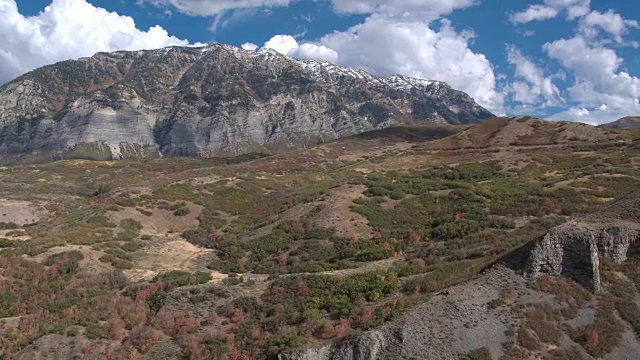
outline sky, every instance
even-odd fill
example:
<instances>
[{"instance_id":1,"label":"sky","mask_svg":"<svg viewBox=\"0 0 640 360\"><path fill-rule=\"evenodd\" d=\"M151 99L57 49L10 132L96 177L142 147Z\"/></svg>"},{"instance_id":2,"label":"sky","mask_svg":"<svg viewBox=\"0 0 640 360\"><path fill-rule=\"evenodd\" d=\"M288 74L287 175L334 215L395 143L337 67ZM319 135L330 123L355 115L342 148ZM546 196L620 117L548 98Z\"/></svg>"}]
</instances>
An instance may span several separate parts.
<instances>
[{"instance_id":1,"label":"sky","mask_svg":"<svg viewBox=\"0 0 640 360\"><path fill-rule=\"evenodd\" d=\"M181 0L0 0L0 84L43 65L91 55L99 51L151 49L174 45L197 46L213 42L225 43L254 51L270 48L292 57L328 61L340 65L360 68L378 76L403 75L446 82L454 88L468 93L481 105L498 115L520 116L529 115L550 119L602 124L625 116L640 115L640 0Z\"/></svg>"}]
</instances>

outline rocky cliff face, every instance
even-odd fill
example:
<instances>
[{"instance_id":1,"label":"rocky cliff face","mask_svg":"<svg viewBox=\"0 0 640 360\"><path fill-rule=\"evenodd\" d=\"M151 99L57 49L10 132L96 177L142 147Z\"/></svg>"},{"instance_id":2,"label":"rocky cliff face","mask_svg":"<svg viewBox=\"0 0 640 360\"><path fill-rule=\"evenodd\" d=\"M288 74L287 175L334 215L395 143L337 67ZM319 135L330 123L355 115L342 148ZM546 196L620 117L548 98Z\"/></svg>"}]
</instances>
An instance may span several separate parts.
<instances>
[{"instance_id":1,"label":"rocky cliff face","mask_svg":"<svg viewBox=\"0 0 640 360\"><path fill-rule=\"evenodd\" d=\"M566 223L550 230L536 245L532 253L526 271L529 276L535 277L544 273L566 276L577 281L586 287L597 293L601 290L599 263L601 258L619 264L625 262L628 256L636 254L638 244L640 240L640 220L637 215L640 210L640 192L636 192L602 210L587 217Z\"/></svg>"},{"instance_id":2,"label":"rocky cliff face","mask_svg":"<svg viewBox=\"0 0 640 360\"><path fill-rule=\"evenodd\" d=\"M599 256L619 264L626 260L630 245L636 241L640 233L637 225L628 223L597 226L576 223L574 224L564 224L549 231L545 236L536 246L531 256L531 261L527 270L530 276L535 277L543 273L566 276L577 281L595 292L599 292L601 288L599 270Z\"/></svg>"},{"instance_id":3,"label":"rocky cliff face","mask_svg":"<svg viewBox=\"0 0 640 360\"><path fill-rule=\"evenodd\" d=\"M398 338L391 333L386 328L381 331L373 331L366 333L360 337L352 340L332 345L328 345L318 348L296 352L289 354L280 354L277 360L332 360L336 359L343 360L374 360L384 358L383 353L391 346L397 346Z\"/></svg>"},{"instance_id":4,"label":"rocky cliff face","mask_svg":"<svg viewBox=\"0 0 640 360\"><path fill-rule=\"evenodd\" d=\"M251 52L217 43L202 48L172 47L151 51L99 53L90 58L64 62L38 69L0 87L0 152L4 157L29 155L44 158L71 156L101 158L122 158L148 156L207 156L271 151L291 147L302 146L393 125L435 123L467 124L475 123L493 116L464 93L454 90L444 83L401 77L377 78L363 71L335 66L329 63L294 60L270 50Z\"/></svg>"}]
</instances>

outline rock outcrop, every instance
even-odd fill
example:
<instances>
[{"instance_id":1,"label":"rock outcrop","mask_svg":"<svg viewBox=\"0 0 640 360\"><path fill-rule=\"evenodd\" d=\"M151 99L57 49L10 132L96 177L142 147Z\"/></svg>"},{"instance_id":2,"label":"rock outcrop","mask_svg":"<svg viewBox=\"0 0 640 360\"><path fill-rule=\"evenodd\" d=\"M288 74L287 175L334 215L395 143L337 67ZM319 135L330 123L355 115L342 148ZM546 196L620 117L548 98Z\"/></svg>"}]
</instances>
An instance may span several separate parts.
<instances>
[{"instance_id":1,"label":"rock outcrop","mask_svg":"<svg viewBox=\"0 0 640 360\"><path fill-rule=\"evenodd\" d=\"M640 226L630 223L608 224L597 226L591 224L569 223L559 226L549 231L536 246L532 253L527 271L530 276L535 277L543 273L564 276L575 280L596 293L600 291L599 257L619 264L625 262L631 245L637 241L640 234Z\"/></svg>"},{"instance_id":2,"label":"rock outcrop","mask_svg":"<svg viewBox=\"0 0 640 360\"><path fill-rule=\"evenodd\" d=\"M536 245L530 256L529 263L525 271L529 276L534 277L544 273L565 276L574 280L596 293L601 291L599 266L600 258L619 264L625 262L629 256L637 254L637 247L640 240L640 223L634 214L638 214L640 207L640 192L636 192L600 211L586 217L563 224L550 230Z\"/></svg>"},{"instance_id":3,"label":"rock outcrop","mask_svg":"<svg viewBox=\"0 0 640 360\"><path fill-rule=\"evenodd\" d=\"M99 53L89 58L63 62L35 70L0 87L0 159L28 156L42 161L69 156L100 159L164 156L209 156L264 152L307 145L395 125L440 123L471 124L493 117L491 113L475 103L472 98L442 82L422 80L399 76L379 78L360 70L341 67L325 62L306 61L289 58L272 50L248 51L221 44L212 44L205 47L169 47L164 49L132 52Z\"/></svg>"},{"instance_id":4,"label":"rock outcrop","mask_svg":"<svg viewBox=\"0 0 640 360\"><path fill-rule=\"evenodd\" d=\"M307 350L303 350L288 354L279 354L278 360L332 360L336 359L343 360L374 360L384 358L382 354L385 349L393 343L397 343L397 339L386 331L370 331L355 339L335 344L326 345L322 347Z\"/></svg>"}]
</instances>

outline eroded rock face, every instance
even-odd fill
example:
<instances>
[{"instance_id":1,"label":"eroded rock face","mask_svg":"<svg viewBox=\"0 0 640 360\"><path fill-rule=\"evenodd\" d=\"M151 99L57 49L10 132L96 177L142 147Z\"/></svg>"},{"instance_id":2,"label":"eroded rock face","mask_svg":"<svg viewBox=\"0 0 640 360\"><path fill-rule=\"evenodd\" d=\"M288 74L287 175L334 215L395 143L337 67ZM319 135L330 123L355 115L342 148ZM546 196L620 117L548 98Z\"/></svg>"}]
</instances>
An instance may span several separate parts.
<instances>
[{"instance_id":1,"label":"eroded rock face","mask_svg":"<svg viewBox=\"0 0 640 360\"><path fill-rule=\"evenodd\" d=\"M389 333L378 331L371 331L353 340L340 343L302 351L298 351L290 354L280 354L278 357L279 360L374 360L385 358L382 355L383 350L388 346L391 341L395 342L396 339L390 338Z\"/></svg>"},{"instance_id":2,"label":"eroded rock face","mask_svg":"<svg viewBox=\"0 0 640 360\"><path fill-rule=\"evenodd\" d=\"M637 223L621 222L620 223L599 225L595 224L567 223L551 229L536 245L532 253L526 271L529 276L535 277L543 273L565 276L575 280L595 292L601 291L599 267L599 257L618 263L623 263L627 259L630 247L640 239L640 227Z\"/></svg>"},{"instance_id":3,"label":"eroded rock face","mask_svg":"<svg viewBox=\"0 0 640 360\"><path fill-rule=\"evenodd\" d=\"M597 242L600 253L607 259L619 264L627 260L630 250L640 235L637 226L626 224L616 224L603 228L601 231Z\"/></svg>"},{"instance_id":4,"label":"eroded rock face","mask_svg":"<svg viewBox=\"0 0 640 360\"><path fill-rule=\"evenodd\" d=\"M253 52L219 44L213 44L202 48L176 47L148 51L103 53L74 61L67 61L38 69L0 87L0 158L38 153L46 157L64 157L70 150L78 148L77 157L85 156L84 152L99 152L94 157L128 158L142 156L206 156L266 152L307 145L395 125L440 123L472 124L494 116L476 103L471 97L442 83L397 76L377 78L361 70L339 67L326 62L303 61L290 58L271 50Z\"/></svg>"}]
</instances>

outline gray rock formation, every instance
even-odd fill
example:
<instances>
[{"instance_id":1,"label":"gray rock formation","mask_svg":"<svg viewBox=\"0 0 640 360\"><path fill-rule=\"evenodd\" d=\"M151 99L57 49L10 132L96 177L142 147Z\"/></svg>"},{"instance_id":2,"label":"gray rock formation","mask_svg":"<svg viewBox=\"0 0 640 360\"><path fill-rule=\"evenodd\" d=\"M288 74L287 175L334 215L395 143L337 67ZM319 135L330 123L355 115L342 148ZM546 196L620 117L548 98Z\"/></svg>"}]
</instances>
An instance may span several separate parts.
<instances>
[{"instance_id":1,"label":"gray rock formation","mask_svg":"<svg viewBox=\"0 0 640 360\"><path fill-rule=\"evenodd\" d=\"M550 230L536 245L531 254L526 272L530 277L535 277L543 273L565 276L575 280L595 292L601 291L599 268L600 257L618 264L625 262L630 255L636 255L640 236L640 192L635 192L600 211L580 219L566 223Z\"/></svg>"},{"instance_id":2,"label":"gray rock formation","mask_svg":"<svg viewBox=\"0 0 640 360\"><path fill-rule=\"evenodd\" d=\"M397 76L377 78L361 70L339 67L326 62L303 61L286 57L271 50L253 52L219 44L213 44L202 48L174 47L150 51L99 53L90 58L63 62L38 69L0 87L0 157L9 158L27 155L42 160L70 156L96 158L124 158L148 156L211 156L274 151L285 148L303 146L394 125L439 123L472 124L494 116L462 92L454 90L444 83Z\"/></svg>"},{"instance_id":3,"label":"gray rock formation","mask_svg":"<svg viewBox=\"0 0 640 360\"><path fill-rule=\"evenodd\" d=\"M374 360L384 358L382 354L393 343L397 343L398 339L394 336L389 336L390 334L386 331L371 331L353 340L348 341L312 349L299 351L289 354L279 354L278 360L332 360L336 359L343 360Z\"/></svg>"}]
</instances>

